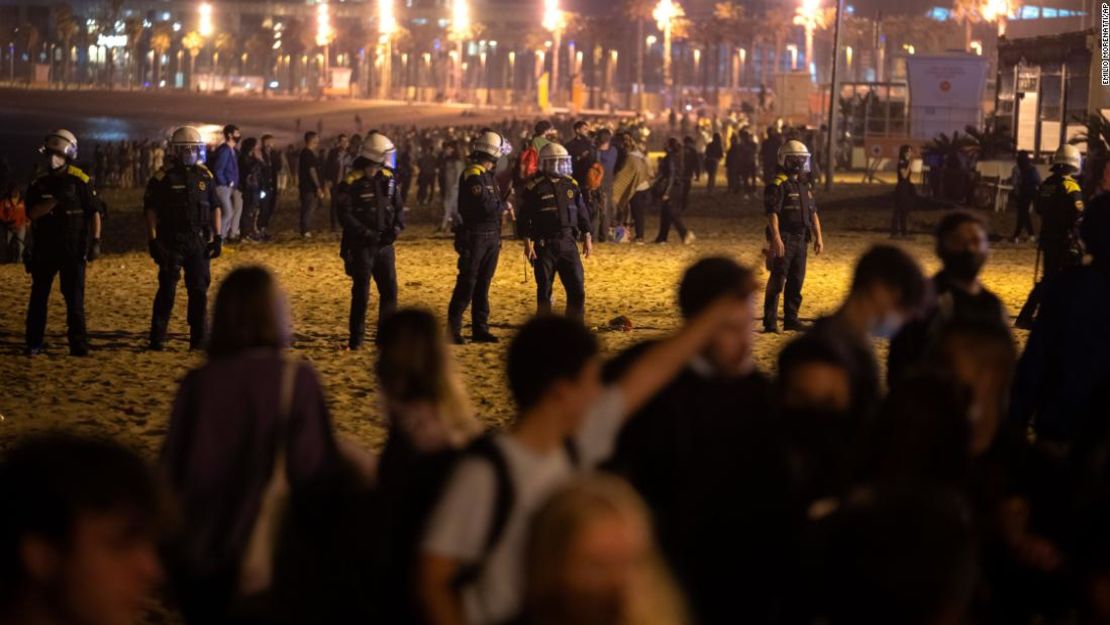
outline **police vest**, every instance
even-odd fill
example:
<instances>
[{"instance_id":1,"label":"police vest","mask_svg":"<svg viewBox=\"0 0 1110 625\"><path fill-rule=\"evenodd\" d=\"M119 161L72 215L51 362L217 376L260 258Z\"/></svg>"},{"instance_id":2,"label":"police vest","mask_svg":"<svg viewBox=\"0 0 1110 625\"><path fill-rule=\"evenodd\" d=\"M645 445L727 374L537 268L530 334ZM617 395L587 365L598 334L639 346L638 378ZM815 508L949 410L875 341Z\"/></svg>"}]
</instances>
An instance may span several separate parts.
<instances>
[{"instance_id":1,"label":"police vest","mask_svg":"<svg viewBox=\"0 0 1110 625\"><path fill-rule=\"evenodd\" d=\"M460 178L460 186L458 208L464 227L473 228L480 226L491 226L495 228L500 228L501 218L501 199L494 178L493 173L478 165L470 165L465 169Z\"/></svg>"},{"instance_id":2,"label":"police vest","mask_svg":"<svg viewBox=\"0 0 1110 625\"><path fill-rule=\"evenodd\" d=\"M1054 173L1045 180L1038 191L1037 209L1042 218L1041 239L1042 243L1067 245L1075 239L1075 228L1084 205L1079 197L1081 192L1079 184L1070 176Z\"/></svg>"},{"instance_id":3,"label":"police vest","mask_svg":"<svg viewBox=\"0 0 1110 625\"><path fill-rule=\"evenodd\" d=\"M70 165L63 170L41 174L32 181L28 199L28 209L32 209L31 202L55 200L57 204L51 212L32 222L32 230L35 241L42 243L64 244L67 249L82 251L87 240L88 225L86 200L92 191L81 188L89 185L89 177L77 167Z\"/></svg>"},{"instance_id":4,"label":"police vest","mask_svg":"<svg viewBox=\"0 0 1110 625\"><path fill-rule=\"evenodd\" d=\"M795 180L791 180L784 174L778 174L771 184L779 188L780 195L779 200L780 204L779 223L781 232L799 233L805 232L812 227L812 217L814 206L812 194L807 185Z\"/></svg>"},{"instance_id":5,"label":"police vest","mask_svg":"<svg viewBox=\"0 0 1110 625\"><path fill-rule=\"evenodd\" d=\"M531 219L530 236L534 239L552 238L559 236L567 229L575 229L577 224L577 209L576 198L579 192L577 184L572 178L561 176L552 177L542 173L532 177L526 184L526 189L529 193L529 200L532 205L528 207Z\"/></svg>"},{"instance_id":6,"label":"police vest","mask_svg":"<svg viewBox=\"0 0 1110 625\"><path fill-rule=\"evenodd\" d=\"M344 180L349 198L351 216L372 232L379 233L385 232L391 228L394 221L392 197L395 187L395 182L391 171L383 169L377 176L369 177L362 171L351 172Z\"/></svg>"},{"instance_id":7,"label":"police vest","mask_svg":"<svg viewBox=\"0 0 1110 625\"><path fill-rule=\"evenodd\" d=\"M152 195L147 201L153 206L158 220L158 231L167 238L181 238L206 233L211 226L210 186L214 183L212 173L202 165L189 166L177 165L156 172L152 177L151 185Z\"/></svg>"}]
</instances>

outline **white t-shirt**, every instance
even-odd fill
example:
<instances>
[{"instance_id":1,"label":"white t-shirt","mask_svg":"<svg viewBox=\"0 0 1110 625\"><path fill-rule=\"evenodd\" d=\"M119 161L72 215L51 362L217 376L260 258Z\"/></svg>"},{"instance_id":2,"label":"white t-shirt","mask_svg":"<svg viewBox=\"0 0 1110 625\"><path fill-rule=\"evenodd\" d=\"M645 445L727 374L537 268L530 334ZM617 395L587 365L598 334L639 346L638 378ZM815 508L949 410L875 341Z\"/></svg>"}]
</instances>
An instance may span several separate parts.
<instances>
[{"instance_id":1,"label":"white t-shirt","mask_svg":"<svg viewBox=\"0 0 1110 625\"><path fill-rule=\"evenodd\" d=\"M538 454L522 445L509 434L498 435L495 440L504 457L513 483L515 499L503 532L483 566L480 577L463 591L463 603L469 625L492 625L513 618L520 608L524 587L523 557L531 518L553 492L570 481L578 470L592 468L610 456L624 417L624 399L618 388L609 388L592 406L575 438L579 466L573 466L564 447L560 446L545 454ZM492 518L497 488L494 470L489 461L477 457L462 461L453 473L431 518L423 543L423 553L458 560L467 564L476 563L483 554Z\"/></svg>"}]
</instances>

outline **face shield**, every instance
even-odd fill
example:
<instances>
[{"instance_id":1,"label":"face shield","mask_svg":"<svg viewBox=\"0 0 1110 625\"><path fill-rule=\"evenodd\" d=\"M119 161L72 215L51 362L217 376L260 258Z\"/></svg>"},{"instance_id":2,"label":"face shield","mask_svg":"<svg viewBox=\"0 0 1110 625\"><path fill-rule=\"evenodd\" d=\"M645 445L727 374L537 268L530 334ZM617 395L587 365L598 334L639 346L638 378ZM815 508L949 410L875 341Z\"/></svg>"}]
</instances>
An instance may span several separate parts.
<instances>
[{"instance_id":1,"label":"face shield","mask_svg":"<svg viewBox=\"0 0 1110 625\"><path fill-rule=\"evenodd\" d=\"M397 152L395 149L385 152L382 163L382 166L390 169L395 171L397 164Z\"/></svg>"},{"instance_id":2,"label":"face shield","mask_svg":"<svg viewBox=\"0 0 1110 625\"><path fill-rule=\"evenodd\" d=\"M204 145L192 144L181 144L173 146L173 155L178 161L187 166L191 166L204 163L206 158L206 149Z\"/></svg>"},{"instance_id":3,"label":"face shield","mask_svg":"<svg viewBox=\"0 0 1110 625\"><path fill-rule=\"evenodd\" d=\"M800 173L808 173L810 170L810 155L793 154L785 156L784 161L784 168L786 172L795 174Z\"/></svg>"},{"instance_id":4,"label":"face shield","mask_svg":"<svg viewBox=\"0 0 1110 625\"><path fill-rule=\"evenodd\" d=\"M570 176L572 173L572 165L569 156L541 159L540 168L545 173L563 176Z\"/></svg>"}]
</instances>

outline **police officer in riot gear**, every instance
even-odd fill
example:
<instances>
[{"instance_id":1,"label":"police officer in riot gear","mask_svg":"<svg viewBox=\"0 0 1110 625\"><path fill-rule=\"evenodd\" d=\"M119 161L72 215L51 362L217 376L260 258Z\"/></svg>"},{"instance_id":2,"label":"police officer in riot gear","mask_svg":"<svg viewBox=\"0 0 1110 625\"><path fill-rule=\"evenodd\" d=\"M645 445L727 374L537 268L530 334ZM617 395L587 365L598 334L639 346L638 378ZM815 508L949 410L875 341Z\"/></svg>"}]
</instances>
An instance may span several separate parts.
<instances>
[{"instance_id":1,"label":"police officer in riot gear","mask_svg":"<svg viewBox=\"0 0 1110 625\"><path fill-rule=\"evenodd\" d=\"M220 257L223 244L219 231L221 211L215 192L214 176L205 165L205 143L198 129L186 126L177 128L171 135L167 165L153 174L147 184L144 197L144 209L148 230L148 247L151 258L158 266L158 287L153 304L149 348L155 352L163 349L178 285L183 270L187 296L187 320L190 330L190 350L203 348L206 335L207 292L211 282L210 259Z\"/></svg>"},{"instance_id":2,"label":"police officer in riot gear","mask_svg":"<svg viewBox=\"0 0 1110 625\"><path fill-rule=\"evenodd\" d=\"M391 140L376 131L366 138L360 155L353 163L352 170L335 189L337 216L343 228L340 254L344 258L346 272L352 279L348 348L358 350L364 342L365 318L369 301L370 279L374 280L379 292L379 325L396 308L397 294L394 243L403 226L403 208L395 174L397 151Z\"/></svg>"},{"instance_id":3,"label":"police officer in riot gear","mask_svg":"<svg viewBox=\"0 0 1110 625\"><path fill-rule=\"evenodd\" d=\"M90 183L89 177L73 163L77 155L77 138L67 130L59 129L46 136L40 152L47 158L47 165L32 181L26 195L26 205L31 224L33 245L24 251L24 260L33 279L26 323L26 354L35 355L43 351L48 299L55 275L60 276L61 289L67 306L67 335L71 356L85 356L89 353L84 308L85 271L87 262L98 258L100 251L99 239L104 206Z\"/></svg>"},{"instance_id":4,"label":"police officer in riot gear","mask_svg":"<svg viewBox=\"0 0 1110 625\"><path fill-rule=\"evenodd\" d=\"M1082 264L1083 253L1078 234L1078 226L1084 210L1084 205L1081 187L1074 177L1081 170L1082 162L1079 150L1073 145L1065 144L1056 151L1053 158L1050 176L1045 179L1039 188L1035 200L1035 210L1041 218L1041 228L1038 244L1038 256L1043 259L1043 272L1041 278L1034 287L1015 321L1015 327L1027 329L1031 327L1042 297L1042 283L1065 268Z\"/></svg>"},{"instance_id":5,"label":"police officer in riot gear","mask_svg":"<svg viewBox=\"0 0 1110 625\"><path fill-rule=\"evenodd\" d=\"M502 214L510 206L498 188L493 171L499 158L511 151L511 144L500 134L485 128L472 144L468 165L460 177L457 215L462 222L457 225L455 235L455 248L459 255L457 279L448 309L448 324L454 344L465 343L462 333L463 315L467 307L472 305L472 338L475 342L494 343L499 340L489 332L489 288L499 260Z\"/></svg>"},{"instance_id":6,"label":"police officer in riot gear","mask_svg":"<svg viewBox=\"0 0 1110 625\"><path fill-rule=\"evenodd\" d=\"M578 185L572 177L572 164L568 152L560 144L550 143L540 150L540 170L526 181L519 221L519 232L525 243L525 257L532 263L537 284L537 313L550 312L554 279L557 273L567 294L566 314L580 320L584 317L585 292L583 268L577 245L579 237L583 236L583 254L588 258L592 252L592 239L589 214Z\"/></svg>"},{"instance_id":7,"label":"police officer in riot gear","mask_svg":"<svg viewBox=\"0 0 1110 625\"><path fill-rule=\"evenodd\" d=\"M808 243L812 240L815 254L823 252L823 240L821 226L811 187L805 178L809 170L810 155L804 144L796 140L785 142L778 151L778 173L766 187L764 194L764 206L768 219L767 234L769 243L768 260L770 275L766 288L764 307L764 332L779 333L777 321L779 298L785 288L784 315L784 328L789 331L799 331L805 329L798 316L802 298L801 292L805 277Z\"/></svg>"}]
</instances>

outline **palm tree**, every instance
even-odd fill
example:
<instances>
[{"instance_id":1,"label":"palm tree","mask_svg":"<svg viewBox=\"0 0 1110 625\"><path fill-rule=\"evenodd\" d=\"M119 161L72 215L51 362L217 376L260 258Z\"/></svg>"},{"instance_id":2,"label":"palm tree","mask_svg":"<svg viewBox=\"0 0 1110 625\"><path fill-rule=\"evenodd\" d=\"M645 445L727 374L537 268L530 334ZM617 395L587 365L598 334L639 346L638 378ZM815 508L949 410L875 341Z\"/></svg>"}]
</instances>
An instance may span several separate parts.
<instances>
[{"instance_id":1,"label":"palm tree","mask_svg":"<svg viewBox=\"0 0 1110 625\"><path fill-rule=\"evenodd\" d=\"M644 61L643 57L645 42L644 28L647 21L651 19L655 3L651 0L624 0L623 9L625 16L636 24L635 57L635 74L636 92L640 98L638 108L643 109L644 105L643 95L644 89L644 80L643 69Z\"/></svg>"},{"instance_id":2,"label":"palm tree","mask_svg":"<svg viewBox=\"0 0 1110 625\"><path fill-rule=\"evenodd\" d=\"M1110 147L1110 120L1103 113L1092 113L1087 118L1077 115L1073 116L1072 121L1085 124L1087 129L1069 141L1073 144L1086 144L1088 155L1098 152L1106 152Z\"/></svg>"},{"instance_id":3,"label":"palm tree","mask_svg":"<svg viewBox=\"0 0 1110 625\"><path fill-rule=\"evenodd\" d=\"M172 44L172 35L173 33L171 24L167 22L158 22L153 27L150 42L150 47L154 54L152 69L152 84L156 89L160 87L160 78L161 58L170 48Z\"/></svg>"},{"instance_id":4,"label":"palm tree","mask_svg":"<svg viewBox=\"0 0 1110 625\"><path fill-rule=\"evenodd\" d=\"M138 17L131 17L124 21L124 32L126 39L131 61L131 78L129 81L132 85L138 77L138 73L140 53L140 45L143 33L143 20Z\"/></svg>"},{"instance_id":5,"label":"palm tree","mask_svg":"<svg viewBox=\"0 0 1110 625\"><path fill-rule=\"evenodd\" d=\"M965 126L965 131L968 138L967 152L977 160L992 160L1014 152L1014 139L1007 130L1000 128L994 120L989 120L982 131L971 125Z\"/></svg>"},{"instance_id":6,"label":"palm tree","mask_svg":"<svg viewBox=\"0 0 1110 625\"><path fill-rule=\"evenodd\" d=\"M226 59L234 58L237 48L237 39L234 34L226 31L220 31L214 37L212 42L214 54L212 68L213 75L218 75L221 64L226 64L230 74L230 63L226 63Z\"/></svg>"},{"instance_id":7,"label":"palm tree","mask_svg":"<svg viewBox=\"0 0 1110 625\"><path fill-rule=\"evenodd\" d=\"M191 31L182 38L181 43L182 47L188 52L189 58L189 81L188 87L191 91L194 87L193 79L195 67L195 60L204 44L204 39L197 31Z\"/></svg>"},{"instance_id":8,"label":"palm tree","mask_svg":"<svg viewBox=\"0 0 1110 625\"><path fill-rule=\"evenodd\" d=\"M764 64L765 68L764 77L766 83L766 77L783 70L780 55L785 48L785 40L793 32L794 26L793 16L785 11L768 9L764 14L761 21L762 27L767 36L773 43L772 51L774 59L771 71L766 71L766 63L770 60L771 54L764 54Z\"/></svg>"},{"instance_id":9,"label":"palm tree","mask_svg":"<svg viewBox=\"0 0 1110 625\"><path fill-rule=\"evenodd\" d=\"M62 83L70 82L71 58L70 51L73 44L73 39L81 29L71 7L67 4L62 3L51 7L51 14L55 30L55 36L63 49Z\"/></svg>"},{"instance_id":10,"label":"palm tree","mask_svg":"<svg viewBox=\"0 0 1110 625\"><path fill-rule=\"evenodd\" d=\"M15 29L16 41L16 45L26 51L29 60L28 64L27 81L29 85L32 80L32 67L35 61L35 54L41 42L41 35L38 29L32 23L28 22L22 24Z\"/></svg>"}]
</instances>

